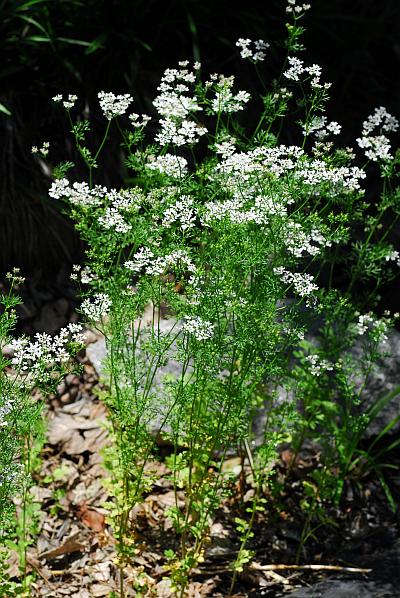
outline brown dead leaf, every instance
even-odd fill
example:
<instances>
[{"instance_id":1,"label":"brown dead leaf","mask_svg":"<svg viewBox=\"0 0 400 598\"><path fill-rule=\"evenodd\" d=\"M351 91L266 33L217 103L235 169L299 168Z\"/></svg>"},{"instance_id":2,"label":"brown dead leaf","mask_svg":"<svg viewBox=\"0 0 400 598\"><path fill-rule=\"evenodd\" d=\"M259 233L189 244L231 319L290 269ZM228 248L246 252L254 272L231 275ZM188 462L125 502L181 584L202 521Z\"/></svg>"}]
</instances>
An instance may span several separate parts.
<instances>
[{"instance_id":1,"label":"brown dead leaf","mask_svg":"<svg viewBox=\"0 0 400 598\"><path fill-rule=\"evenodd\" d=\"M48 439L50 444L57 444L60 442L66 442L70 440L71 434L75 431L79 431L95 429L99 429L99 422L86 419L81 419L73 416L67 413L59 412L50 423L48 430Z\"/></svg>"},{"instance_id":2,"label":"brown dead leaf","mask_svg":"<svg viewBox=\"0 0 400 598\"><path fill-rule=\"evenodd\" d=\"M44 558L48 560L55 558L62 555L69 554L75 552L84 551L87 547L77 540L78 534L73 534L75 535L67 539L64 543L57 547L53 549L47 551L39 555L40 558Z\"/></svg>"},{"instance_id":3,"label":"brown dead leaf","mask_svg":"<svg viewBox=\"0 0 400 598\"><path fill-rule=\"evenodd\" d=\"M83 503L79 508L77 512L78 517L84 525L96 532L103 532L105 528L105 516L94 509L89 508Z\"/></svg>"},{"instance_id":4,"label":"brown dead leaf","mask_svg":"<svg viewBox=\"0 0 400 598\"><path fill-rule=\"evenodd\" d=\"M281 456L280 454L283 464L287 467L289 467L291 464L295 455L294 454L290 449L286 449L281 452Z\"/></svg>"}]
</instances>

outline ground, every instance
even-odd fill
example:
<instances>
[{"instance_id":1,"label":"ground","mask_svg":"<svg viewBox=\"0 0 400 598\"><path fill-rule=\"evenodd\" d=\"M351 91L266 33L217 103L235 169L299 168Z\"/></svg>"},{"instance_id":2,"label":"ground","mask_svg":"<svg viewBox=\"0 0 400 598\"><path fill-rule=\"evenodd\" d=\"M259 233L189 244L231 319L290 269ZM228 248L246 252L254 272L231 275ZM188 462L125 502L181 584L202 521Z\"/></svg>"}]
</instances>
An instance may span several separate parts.
<instances>
[{"instance_id":1,"label":"ground","mask_svg":"<svg viewBox=\"0 0 400 598\"><path fill-rule=\"evenodd\" d=\"M283 446L275 466L277 483L274 495L268 492L265 513L260 514L255 527L255 535L250 545L255 555L238 579L233 597L319 596L336 598L341 596L380 597L400 596L395 589L400 582L399 517L390 508L379 483L368 475L359 485L349 480L340 507L327 509L331 524L320 528L301 553L299 569L286 567L294 564L306 515L300 507L302 482L318 464L318 452L310 446L302 452L291 475L284 482L292 454ZM67 596L82 598L108 596L119 584L114 538L104 505L108 498L104 483L107 474L102 466L101 450L107 444L106 411L96 394L99 383L95 369L83 351L80 358L83 373L68 376L46 406L50 420L41 471L37 473L33 492L40 509L39 535L28 551L29 565L35 574L30 595L51 598ZM171 482L166 479L168 469L164 460L169 447L163 447L155 464L158 480L139 507L131 512L132 534L138 548L125 570L126 596L154 596L162 598L172 595L166 580L164 551L177 541L170 521L164 513L174 500ZM240 480L238 460L230 458L225 466L238 474L237 481L212 523L205 560L194 573L189 596L228 596L231 577L230 566L239 544L233 520L243 513L252 496L251 478ZM397 500L400 487L397 471L391 478L391 486ZM17 560L11 559L11 575L18 576ZM353 573L345 568L360 569ZM326 566L337 566L332 571Z\"/></svg>"}]
</instances>

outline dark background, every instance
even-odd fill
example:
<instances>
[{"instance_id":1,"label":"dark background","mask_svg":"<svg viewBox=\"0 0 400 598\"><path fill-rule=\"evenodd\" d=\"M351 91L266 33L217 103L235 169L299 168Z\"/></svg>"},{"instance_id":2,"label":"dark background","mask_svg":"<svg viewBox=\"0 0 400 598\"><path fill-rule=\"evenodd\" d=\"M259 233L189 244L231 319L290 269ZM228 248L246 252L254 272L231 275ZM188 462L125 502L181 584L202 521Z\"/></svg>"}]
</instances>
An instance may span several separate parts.
<instances>
[{"instance_id":1,"label":"dark background","mask_svg":"<svg viewBox=\"0 0 400 598\"><path fill-rule=\"evenodd\" d=\"M52 163L74 157L68 137L68 126L62 110L50 100L57 93L75 93L79 96L78 111L89 113L94 122L94 134L104 123L97 111L96 95L99 90L131 93L135 99L134 111L152 113L151 103L164 68L176 66L178 59L201 60L204 75L214 72L236 75L242 89L247 89L256 97L261 92L253 66L240 59L235 43L238 37L262 38L272 43L267 59L261 66L265 82L272 79L281 67L284 50L281 43L285 35L285 4L283 0L247 1L234 8L229 0L56 0L0 1L0 101L11 114L0 113L0 235L2 246L0 257L0 277L13 266L19 266L32 284L41 289L54 287L54 296L69 292L67 281L71 265L81 259L82 249L71 225L61 213L58 205L46 196L51 180L31 153L31 146L46 140L51 142L50 159ZM400 117L400 0L315 0L302 23L307 29L304 41L307 48L306 63L319 63L323 68L323 80L333 82L332 99L327 116L343 124L342 144L354 145L364 119L376 106L383 105L396 116ZM123 182L122 159L117 145L105 154L97 182L116 185ZM257 115L247 112L249 120Z\"/></svg>"}]
</instances>

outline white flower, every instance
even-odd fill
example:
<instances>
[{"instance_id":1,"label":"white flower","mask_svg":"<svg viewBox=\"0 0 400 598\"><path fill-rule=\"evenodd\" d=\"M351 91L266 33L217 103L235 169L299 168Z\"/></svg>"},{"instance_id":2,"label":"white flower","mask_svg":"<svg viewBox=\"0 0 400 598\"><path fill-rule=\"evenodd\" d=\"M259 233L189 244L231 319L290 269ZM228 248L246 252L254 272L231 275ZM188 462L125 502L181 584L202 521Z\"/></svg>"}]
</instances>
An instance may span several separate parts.
<instances>
[{"instance_id":1,"label":"white flower","mask_svg":"<svg viewBox=\"0 0 400 598\"><path fill-rule=\"evenodd\" d=\"M75 94L69 94L66 100L64 102L63 100L63 96L60 94L55 95L52 99L55 103L60 103L61 101L65 109L69 110L69 109L73 108L78 98Z\"/></svg>"},{"instance_id":2,"label":"white flower","mask_svg":"<svg viewBox=\"0 0 400 598\"><path fill-rule=\"evenodd\" d=\"M296 57L288 57L288 61L290 66L283 74L286 78L295 81L299 81L300 77L305 71L304 62Z\"/></svg>"},{"instance_id":3,"label":"white flower","mask_svg":"<svg viewBox=\"0 0 400 598\"><path fill-rule=\"evenodd\" d=\"M124 266L134 272L138 272L145 266L153 259L154 255L153 251L146 247L141 247L133 256L134 260L129 260L125 262Z\"/></svg>"},{"instance_id":4,"label":"white flower","mask_svg":"<svg viewBox=\"0 0 400 598\"><path fill-rule=\"evenodd\" d=\"M173 178L180 178L184 176L187 172L187 161L185 158L171 154L165 154L164 156L159 156L151 162L150 162L145 166L151 170L155 170L162 174L165 174Z\"/></svg>"},{"instance_id":5,"label":"white flower","mask_svg":"<svg viewBox=\"0 0 400 598\"><path fill-rule=\"evenodd\" d=\"M129 115L129 119L131 123L134 128L144 128L148 123L151 119L151 117L147 115L143 114L141 116L141 121L139 120L140 118L139 114L133 113Z\"/></svg>"},{"instance_id":6,"label":"white flower","mask_svg":"<svg viewBox=\"0 0 400 598\"><path fill-rule=\"evenodd\" d=\"M369 116L363 123L363 136L368 135L376 129L380 129L386 133L398 131L397 130L399 126L399 121L393 116L382 106L376 108L372 115Z\"/></svg>"},{"instance_id":7,"label":"white flower","mask_svg":"<svg viewBox=\"0 0 400 598\"><path fill-rule=\"evenodd\" d=\"M207 129L204 127L199 125L193 121L168 118L164 119L160 119L161 131L156 136L155 140L161 145L165 145L169 143L172 143L177 146L196 143L203 134L207 133Z\"/></svg>"},{"instance_id":8,"label":"white flower","mask_svg":"<svg viewBox=\"0 0 400 598\"><path fill-rule=\"evenodd\" d=\"M107 229L113 229L117 232L124 234L128 232L132 229L132 226L128 223L126 221L115 206L110 206L105 209L104 214L98 218L100 225Z\"/></svg>"},{"instance_id":9,"label":"white flower","mask_svg":"<svg viewBox=\"0 0 400 598\"><path fill-rule=\"evenodd\" d=\"M40 149L36 146L33 146L31 150L32 153L35 154L40 153L42 157L46 157L48 154L50 146L50 143L48 142L43 142L42 146Z\"/></svg>"},{"instance_id":10,"label":"white flower","mask_svg":"<svg viewBox=\"0 0 400 598\"><path fill-rule=\"evenodd\" d=\"M356 139L359 147L365 150L366 157L373 161L386 160L392 159L391 150L391 145L388 138L384 135L379 135L375 136L365 136Z\"/></svg>"},{"instance_id":11,"label":"white flower","mask_svg":"<svg viewBox=\"0 0 400 598\"><path fill-rule=\"evenodd\" d=\"M85 314L88 319L92 321L98 321L109 312L112 302L110 298L107 294L103 293L97 293L90 299L85 299L82 303L81 307L81 311Z\"/></svg>"},{"instance_id":12,"label":"white flower","mask_svg":"<svg viewBox=\"0 0 400 598\"><path fill-rule=\"evenodd\" d=\"M132 103L133 99L129 94L123 94L115 95L114 93L101 91L98 95L100 106L105 116L109 121L116 117L125 114L130 104Z\"/></svg>"},{"instance_id":13,"label":"white flower","mask_svg":"<svg viewBox=\"0 0 400 598\"><path fill-rule=\"evenodd\" d=\"M79 265L74 264L72 268L71 279L77 281L79 280L82 284L89 284L93 281L97 279L97 277L91 270L87 265L83 268Z\"/></svg>"},{"instance_id":14,"label":"white flower","mask_svg":"<svg viewBox=\"0 0 400 598\"><path fill-rule=\"evenodd\" d=\"M263 40L257 40L253 42L249 39L239 38L235 45L241 49L240 54L243 59L248 58L255 62L258 62L264 60L266 55L265 50L269 48L269 44ZM250 47L253 43L256 51L252 51Z\"/></svg>"},{"instance_id":15,"label":"white flower","mask_svg":"<svg viewBox=\"0 0 400 598\"><path fill-rule=\"evenodd\" d=\"M374 316L371 311L370 313L359 315L358 322L351 327L355 333L361 336L365 334L368 331L370 331L370 335L373 340L377 342L382 342L387 340L387 333L390 322L388 318L383 318L379 319Z\"/></svg>"},{"instance_id":16,"label":"white flower","mask_svg":"<svg viewBox=\"0 0 400 598\"><path fill-rule=\"evenodd\" d=\"M198 104L197 99L184 96L172 91L160 93L153 102L154 105L160 115L166 118L180 118L182 119L186 118L189 113L199 111L202 109Z\"/></svg>"},{"instance_id":17,"label":"white flower","mask_svg":"<svg viewBox=\"0 0 400 598\"><path fill-rule=\"evenodd\" d=\"M37 333L34 341L30 341L27 337L22 337L13 341L11 345L14 351L13 357L11 362L14 368L23 373L33 377L39 374L43 368L59 363L64 363L70 359L71 355L68 348L68 343L73 342L83 346L84 340L82 332L82 327L78 324L71 324L66 327L61 329L60 333L53 337L45 333L41 334Z\"/></svg>"},{"instance_id":18,"label":"white flower","mask_svg":"<svg viewBox=\"0 0 400 598\"><path fill-rule=\"evenodd\" d=\"M387 255L386 253L385 260L388 261L395 261L398 267L399 265L400 267L400 255L399 251L395 250L392 248L391 247L388 251Z\"/></svg>"},{"instance_id":19,"label":"white flower","mask_svg":"<svg viewBox=\"0 0 400 598\"><path fill-rule=\"evenodd\" d=\"M340 124L335 121L331 121L327 126L327 130L331 132L332 134L336 135L340 134L342 128Z\"/></svg>"},{"instance_id":20,"label":"white flower","mask_svg":"<svg viewBox=\"0 0 400 598\"><path fill-rule=\"evenodd\" d=\"M63 104L64 108L68 110L74 107L75 104L77 100L78 99L76 95L70 94L68 96L68 100L64 101Z\"/></svg>"},{"instance_id":21,"label":"white flower","mask_svg":"<svg viewBox=\"0 0 400 598\"><path fill-rule=\"evenodd\" d=\"M165 118L169 118L186 119L190 112L200 111L201 109L196 98L185 95L190 89L189 86L196 82L196 74L187 69L188 61L182 61L179 63L180 69L168 69L165 71L158 88L159 94L155 99L153 103L159 114ZM197 62L194 66L194 70L198 70L200 66Z\"/></svg>"},{"instance_id":22,"label":"white flower","mask_svg":"<svg viewBox=\"0 0 400 598\"><path fill-rule=\"evenodd\" d=\"M341 126L335 121L327 122L327 118L324 116L315 116L312 121L303 127L304 134L314 133L317 138L321 140L326 138L330 134L336 135L340 134L341 130Z\"/></svg>"},{"instance_id":23,"label":"white flower","mask_svg":"<svg viewBox=\"0 0 400 598\"><path fill-rule=\"evenodd\" d=\"M326 239L320 232L318 229L312 229L308 234L304 231L299 223L293 222L286 223L285 240L286 248L291 254L297 257L301 257L305 254L313 255L317 255L320 251L322 247L326 247L331 245L331 242Z\"/></svg>"},{"instance_id":24,"label":"white flower","mask_svg":"<svg viewBox=\"0 0 400 598\"><path fill-rule=\"evenodd\" d=\"M288 60L290 67L282 74L287 78L294 81L300 81L300 77L304 74L308 74L311 78L310 84L312 88L317 89L329 89L332 85L329 83L320 84L320 79L322 72L322 70L320 66L316 64L309 66L304 66L304 62L300 59L296 57L289 57Z\"/></svg>"},{"instance_id":25,"label":"white flower","mask_svg":"<svg viewBox=\"0 0 400 598\"><path fill-rule=\"evenodd\" d=\"M174 269L179 266L191 272L195 272L195 266L187 254L184 250L177 250L164 256L160 256L151 261L146 267L145 271L147 275L160 276L168 269Z\"/></svg>"},{"instance_id":26,"label":"white flower","mask_svg":"<svg viewBox=\"0 0 400 598\"><path fill-rule=\"evenodd\" d=\"M169 228L175 222L179 222L181 230L186 230L195 226L196 213L193 207L193 199L189 196L183 195L176 201L174 205L169 206L164 212L162 223L162 226Z\"/></svg>"},{"instance_id":27,"label":"white flower","mask_svg":"<svg viewBox=\"0 0 400 598\"><path fill-rule=\"evenodd\" d=\"M326 360L320 358L317 354L306 355L305 360L309 365L311 374L318 377L325 371L333 371L333 365Z\"/></svg>"},{"instance_id":28,"label":"white flower","mask_svg":"<svg viewBox=\"0 0 400 598\"><path fill-rule=\"evenodd\" d=\"M228 77L220 76L218 83L215 84L215 96L212 100L211 106L213 111L217 113L225 112L230 113L236 112L244 109L244 105L250 100L251 96L247 91L240 91L233 95L232 89L234 82L234 76Z\"/></svg>"},{"instance_id":29,"label":"white flower","mask_svg":"<svg viewBox=\"0 0 400 598\"><path fill-rule=\"evenodd\" d=\"M217 141L214 146L216 154L219 154L224 159L230 156L235 153L235 138L231 137L228 138L218 143Z\"/></svg>"},{"instance_id":30,"label":"white flower","mask_svg":"<svg viewBox=\"0 0 400 598\"><path fill-rule=\"evenodd\" d=\"M8 417L15 407L15 397L3 396L1 398L2 403L0 406L0 429L5 427L9 424Z\"/></svg>"},{"instance_id":31,"label":"white flower","mask_svg":"<svg viewBox=\"0 0 400 598\"><path fill-rule=\"evenodd\" d=\"M365 155L373 161L386 160L392 159L390 142L386 135L382 134L398 131L399 122L395 117L388 113L384 107L380 106L375 109L374 113L367 118L363 123L362 136L357 141L359 147L365 150ZM377 135L371 135L377 128L380 133Z\"/></svg>"},{"instance_id":32,"label":"white flower","mask_svg":"<svg viewBox=\"0 0 400 598\"><path fill-rule=\"evenodd\" d=\"M177 267L183 267L186 271L195 272L196 268L186 252L183 250L176 250L169 254L162 256L155 256L152 250L146 247L141 247L133 257L135 259L125 262L125 267L134 272L138 272L143 269L147 275L156 276L160 276L168 269L173 269Z\"/></svg>"},{"instance_id":33,"label":"white flower","mask_svg":"<svg viewBox=\"0 0 400 598\"><path fill-rule=\"evenodd\" d=\"M214 326L210 321L204 320L198 316L188 316L185 322L182 327L182 330L194 336L196 340L201 341L206 340L212 337L214 332Z\"/></svg>"},{"instance_id":34,"label":"white flower","mask_svg":"<svg viewBox=\"0 0 400 598\"><path fill-rule=\"evenodd\" d=\"M286 11L289 14L295 14L300 15L301 13L303 14L311 8L311 5L307 3L308 4L302 4L298 5L296 4L296 0L288 0L287 4Z\"/></svg>"},{"instance_id":35,"label":"white flower","mask_svg":"<svg viewBox=\"0 0 400 598\"><path fill-rule=\"evenodd\" d=\"M302 297L310 295L316 290L318 289L317 285L313 282L315 277L306 273L293 273L287 270L283 267L277 267L273 270L285 284L292 284L296 293Z\"/></svg>"},{"instance_id":36,"label":"white flower","mask_svg":"<svg viewBox=\"0 0 400 598\"><path fill-rule=\"evenodd\" d=\"M70 190L69 183L68 179L62 178L64 179L58 179L52 183L49 192L49 196L55 199L60 199L69 195Z\"/></svg>"}]
</instances>

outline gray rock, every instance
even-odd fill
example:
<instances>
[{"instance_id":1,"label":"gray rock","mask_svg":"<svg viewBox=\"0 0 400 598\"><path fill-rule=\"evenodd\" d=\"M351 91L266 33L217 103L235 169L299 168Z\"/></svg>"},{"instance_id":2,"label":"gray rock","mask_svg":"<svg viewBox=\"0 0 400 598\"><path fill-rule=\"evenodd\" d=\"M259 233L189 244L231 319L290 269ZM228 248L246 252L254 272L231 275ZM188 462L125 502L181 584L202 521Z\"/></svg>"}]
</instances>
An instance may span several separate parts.
<instances>
[{"instance_id":1,"label":"gray rock","mask_svg":"<svg viewBox=\"0 0 400 598\"><path fill-rule=\"evenodd\" d=\"M182 364L173 357L176 350L176 344L174 341L166 356L165 364L157 368L152 385L152 395L160 397L158 399L150 397L146 410L147 426L150 432L155 435L159 434L161 428L166 432L171 432L171 427L165 424L165 418L171 407L171 396L165 390L165 377L167 376L177 380L182 374ZM100 336L96 341L86 347L86 355L92 364L99 376L104 378L107 384L107 374L105 366L105 362L107 355L107 350L105 338ZM161 333L167 335L173 328L177 333L181 324L173 318L168 319L161 319L159 324ZM146 353L139 348L137 351L138 360L145 364L147 358ZM146 321L146 313L142 319ZM187 373L190 373L191 369L189 366ZM141 329L145 328L143 323Z\"/></svg>"},{"instance_id":2,"label":"gray rock","mask_svg":"<svg viewBox=\"0 0 400 598\"><path fill-rule=\"evenodd\" d=\"M383 348L391 355L381 359L377 366L370 375L366 386L362 393L362 410L365 411L377 401L400 385L400 332L392 330ZM372 438L381 432L387 424L400 414L400 393L392 398L369 426L364 434L365 438ZM86 350L87 356L100 376L104 376L104 360L106 356L106 345L104 337L99 337L96 341L87 346ZM164 376L168 374L177 378L181 373L181 364L171 356L163 367L162 366L156 374L154 386L161 388ZM262 441L267 415L267 409L259 409L254 418L253 429L256 445ZM277 390L277 403L292 402L295 398L292 392L280 386ZM160 323L161 331L167 334L175 324L177 320L171 319L161 319ZM352 352L356 359L361 359L361 347L355 347ZM400 428L400 421L391 431L391 433L399 432ZM361 381L355 382L361 385Z\"/></svg>"},{"instance_id":3,"label":"gray rock","mask_svg":"<svg viewBox=\"0 0 400 598\"><path fill-rule=\"evenodd\" d=\"M106 344L104 337L98 337L96 341L89 344L86 348L86 355L89 360L92 364L96 371L99 377L104 376L104 361L107 355Z\"/></svg>"},{"instance_id":4,"label":"gray rock","mask_svg":"<svg viewBox=\"0 0 400 598\"><path fill-rule=\"evenodd\" d=\"M400 591L395 590L393 586L389 584L380 584L373 581L343 580L344 579L331 579L316 584L310 587L301 589L290 593L290 596L294 598L394 598L400 596Z\"/></svg>"},{"instance_id":5,"label":"gray rock","mask_svg":"<svg viewBox=\"0 0 400 598\"><path fill-rule=\"evenodd\" d=\"M370 376L367 382L366 387L361 396L364 411L370 407L380 399L393 391L400 386L400 332L393 330L388 336L388 340L384 343L383 348L390 354L378 362L377 366ZM369 438L377 435L396 417L400 415L400 392L390 400L366 430L365 437ZM391 430L391 434L400 430L400 422Z\"/></svg>"},{"instance_id":6,"label":"gray rock","mask_svg":"<svg viewBox=\"0 0 400 598\"><path fill-rule=\"evenodd\" d=\"M68 320L67 315L69 308L69 303L65 298L61 298L54 301L50 302L44 304L39 315L34 319L33 326L35 331L41 333L46 332L52 335L57 333L65 324Z\"/></svg>"}]
</instances>

